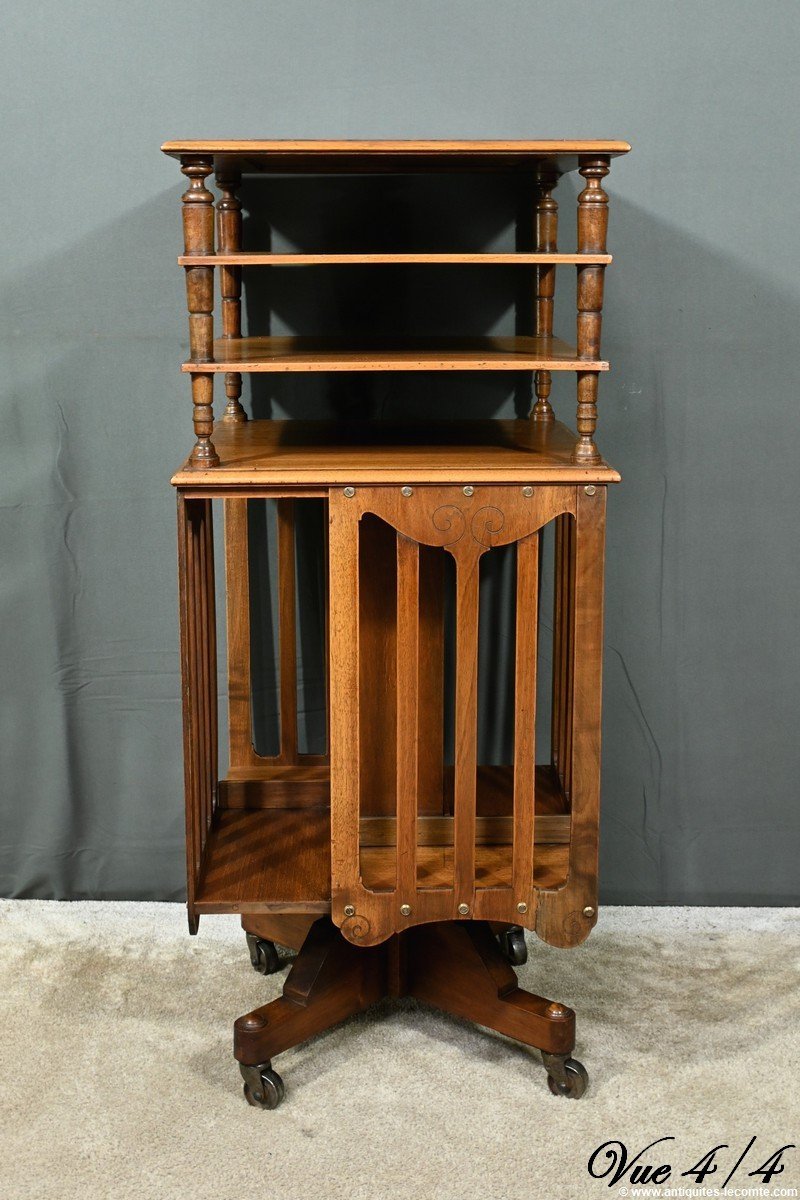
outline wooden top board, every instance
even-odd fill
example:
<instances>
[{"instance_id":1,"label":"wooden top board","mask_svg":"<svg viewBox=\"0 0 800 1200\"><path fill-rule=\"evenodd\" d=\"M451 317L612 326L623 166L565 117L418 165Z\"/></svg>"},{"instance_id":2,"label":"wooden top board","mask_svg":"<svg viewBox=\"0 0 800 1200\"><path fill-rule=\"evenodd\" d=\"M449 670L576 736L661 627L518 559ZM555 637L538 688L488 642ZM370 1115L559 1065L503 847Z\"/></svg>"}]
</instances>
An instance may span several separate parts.
<instances>
[{"instance_id":1,"label":"wooden top board","mask_svg":"<svg viewBox=\"0 0 800 1200\"><path fill-rule=\"evenodd\" d=\"M627 153L631 147L626 141L581 139L549 140L389 140L185 139L165 141L161 148L165 154L178 159L190 157L213 158L217 168L225 166L247 172L326 173L349 172L388 172L506 169L526 168L547 160L560 173L577 169L581 157L616 157Z\"/></svg>"},{"instance_id":2,"label":"wooden top board","mask_svg":"<svg viewBox=\"0 0 800 1200\"><path fill-rule=\"evenodd\" d=\"M495 420L400 423L379 422L343 424L329 422L256 420L241 424L217 422L212 436L221 465L207 468L194 468L188 459L172 479L172 484L188 491L206 494L266 487L307 488L363 484L382 484L575 483L617 483L621 476L604 462L588 466L571 462L577 436L560 422L543 423L532 420Z\"/></svg>"}]
</instances>

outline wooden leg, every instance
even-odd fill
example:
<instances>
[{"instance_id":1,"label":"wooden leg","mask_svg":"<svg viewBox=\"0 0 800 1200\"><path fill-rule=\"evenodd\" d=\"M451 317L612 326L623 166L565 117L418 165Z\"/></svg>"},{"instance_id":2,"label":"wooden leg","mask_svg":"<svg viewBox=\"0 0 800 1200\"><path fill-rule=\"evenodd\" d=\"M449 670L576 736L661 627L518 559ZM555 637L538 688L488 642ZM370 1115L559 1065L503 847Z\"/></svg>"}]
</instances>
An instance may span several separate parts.
<instances>
[{"instance_id":1,"label":"wooden leg","mask_svg":"<svg viewBox=\"0 0 800 1200\"><path fill-rule=\"evenodd\" d=\"M487 922L448 922L414 928L405 935L410 941L408 991L410 995L448 1013L480 1024L549 1054L568 1057L575 1040L575 1014L571 1009L520 989L514 972L502 953Z\"/></svg>"},{"instance_id":2,"label":"wooden leg","mask_svg":"<svg viewBox=\"0 0 800 1200\"><path fill-rule=\"evenodd\" d=\"M387 991L387 945L370 948L359 948L348 942L328 918L315 921L287 978L282 997L239 1018L234 1025L234 1056L242 1064L265 1064L274 1056L320 1033L377 1002Z\"/></svg>"}]
</instances>

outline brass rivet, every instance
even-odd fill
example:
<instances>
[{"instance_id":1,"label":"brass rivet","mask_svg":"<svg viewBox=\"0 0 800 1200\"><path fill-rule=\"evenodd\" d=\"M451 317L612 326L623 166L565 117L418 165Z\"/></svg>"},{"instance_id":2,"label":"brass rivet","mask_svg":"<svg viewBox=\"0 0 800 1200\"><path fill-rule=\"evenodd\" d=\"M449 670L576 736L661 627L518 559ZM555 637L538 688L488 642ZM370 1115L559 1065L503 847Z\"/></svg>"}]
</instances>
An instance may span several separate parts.
<instances>
[{"instance_id":1,"label":"brass rivet","mask_svg":"<svg viewBox=\"0 0 800 1200\"><path fill-rule=\"evenodd\" d=\"M517 905L517 912L521 914L525 914L528 910L528 905L524 902L519 902Z\"/></svg>"},{"instance_id":2,"label":"brass rivet","mask_svg":"<svg viewBox=\"0 0 800 1200\"><path fill-rule=\"evenodd\" d=\"M568 1015L568 1010L560 1004L556 1002L552 1002L547 1006L546 1013L550 1018L561 1019Z\"/></svg>"},{"instance_id":3,"label":"brass rivet","mask_svg":"<svg viewBox=\"0 0 800 1200\"><path fill-rule=\"evenodd\" d=\"M463 916L468 915L470 910L469 905L465 903L458 904L458 913Z\"/></svg>"},{"instance_id":4,"label":"brass rivet","mask_svg":"<svg viewBox=\"0 0 800 1200\"><path fill-rule=\"evenodd\" d=\"M595 913L595 907L588 905L583 908L583 915L588 918L594 917Z\"/></svg>"},{"instance_id":5,"label":"brass rivet","mask_svg":"<svg viewBox=\"0 0 800 1200\"><path fill-rule=\"evenodd\" d=\"M528 498L533 495L533 487L528 485L522 488L522 493L524 497Z\"/></svg>"},{"instance_id":6,"label":"brass rivet","mask_svg":"<svg viewBox=\"0 0 800 1200\"><path fill-rule=\"evenodd\" d=\"M413 493L413 488L409 486L405 486L401 488L401 495L404 497L410 497Z\"/></svg>"},{"instance_id":7,"label":"brass rivet","mask_svg":"<svg viewBox=\"0 0 800 1200\"><path fill-rule=\"evenodd\" d=\"M352 498L355 494L355 488L351 486L348 486L343 489L344 496L348 498Z\"/></svg>"},{"instance_id":8,"label":"brass rivet","mask_svg":"<svg viewBox=\"0 0 800 1200\"><path fill-rule=\"evenodd\" d=\"M587 485L584 490L587 496L594 496L596 492L596 488L592 485Z\"/></svg>"},{"instance_id":9,"label":"brass rivet","mask_svg":"<svg viewBox=\"0 0 800 1200\"><path fill-rule=\"evenodd\" d=\"M466 485L463 489L463 494L468 497L472 496L474 493L474 487L470 485Z\"/></svg>"},{"instance_id":10,"label":"brass rivet","mask_svg":"<svg viewBox=\"0 0 800 1200\"><path fill-rule=\"evenodd\" d=\"M345 916L350 917L355 916L355 908L352 904L348 904L344 906L343 912Z\"/></svg>"},{"instance_id":11,"label":"brass rivet","mask_svg":"<svg viewBox=\"0 0 800 1200\"><path fill-rule=\"evenodd\" d=\"M412 913L412 907L408 904L402 904L400 908L400 913L405 917L409 917Z\"/></svg>"}]
</instances>

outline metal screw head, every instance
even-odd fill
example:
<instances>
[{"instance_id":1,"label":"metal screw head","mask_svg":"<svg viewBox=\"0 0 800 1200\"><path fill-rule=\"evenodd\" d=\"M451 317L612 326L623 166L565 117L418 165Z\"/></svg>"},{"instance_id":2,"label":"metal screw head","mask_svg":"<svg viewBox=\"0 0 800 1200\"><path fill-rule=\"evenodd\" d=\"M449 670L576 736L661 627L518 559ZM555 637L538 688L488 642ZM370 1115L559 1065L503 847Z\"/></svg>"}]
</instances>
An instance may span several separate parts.
<instances>
[{"instance_id":1,"label":"metal screw head","mask_svg":"<svg viewBox=\"0 0 800 1200\"><path fill-rule=\"evenodd\" d=\"M463 487L463 494L468 497L472 496L474 493L474 487L471 485L467 485Z\"/></svg>"},{"instance_id":2,"label":"metal screw head","mask_svg":"<svg viewBox=\"0 0 800 1200\"><path fill-rule=\"evenodd\" d=\"M345 497L350 498L354 497L355 493L355 488L351 486L348 486L343 489L343 493Z\"/></svg>"},{"instance_id":3,"label":"metal screw head","mask_svg":"<svg viewBox=\"0 0 800 1200\"><path fill-rule=\"evenodd\" d=\"M590 918L595 915L595 907L588 905L582 909L584 917Z\"/></svg>"},{"instance_id":4,"label":"metal screw head","mask_svg":"<svg viewBox=\"0 0 800 1200\"><path fill-rule=\"evenodd\" d=\"M413 488L409 486L403 486L401 489L401 495L404 497L410 497L413 493Z\"/></svg>"},{"instance_id":5,"label":"metal screw head","mask_svg":"<svg viewBox=\"0 0 800 1200\"><path fill-rule=\"evenodd\" d=\"M400 908L400 913L405 917L410 916L412 912L412 907L408 904L402 904Z\"/></svg>"},{"instance_id":6,"label":"metal screw head","mask_svg":"<svg viewBox=\"0 0 800 1200\"><path fill-rule=\"evenodd\" d=\"M516 907L517 907L517 912L521 914L525 914L528 910L528 906L526 902L519 902Z\"/></svg>"},{"instance_id":7,"label":"metal screw head","mask_svg":"<svg viewBox=\"0 0 800 1200\"><path fill-rule=\"evenodd\" d=\"M460 915L465 916L469 914L469 905L465 903L460 903L457 910Z\"/></svg>"},{"instance_id":8,"label":"metal screw head","mask_svg":"<svg viewBox=\"0 0 800 1200\"><path fill-rule=\"evenodd\" d=\"M596 489L594 485L587 485L584 489L586 495L591 496L595 495Z\"/></svg>"},{"instance_id":9,"label":"metal screw head","mask_svg":"<svg viewBox=\"0 0 800 1200\"><path fill-rule=\"evenodd\" d=\"M355 908L352 904L348 904L344 906L343 912L345 916L350 917L355 916Z\"/></svg>"},{"instance_id":10,"label":"metal screw head","mask_svg":"<svg viewBox=\"0 0 800 1200\"><path fill-rule=\"evenodd\" d=\"M522 487L522 493L524 497L529 498L533 495L533 487L529 485Z\"/></svg>"}]
</instances>

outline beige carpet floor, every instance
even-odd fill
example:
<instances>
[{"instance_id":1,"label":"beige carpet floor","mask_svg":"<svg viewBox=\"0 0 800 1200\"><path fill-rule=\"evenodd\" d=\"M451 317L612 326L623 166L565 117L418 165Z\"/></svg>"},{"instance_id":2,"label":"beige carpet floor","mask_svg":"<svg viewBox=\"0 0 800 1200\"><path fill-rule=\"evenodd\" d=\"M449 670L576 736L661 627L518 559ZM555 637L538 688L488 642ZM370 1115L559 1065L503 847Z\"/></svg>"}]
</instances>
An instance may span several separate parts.
<instances>
[{"instance_id":1,"label":"beige carpet floor","mask_svg":"<svg viewBox=\"0 0 800 1200\"><path fill-rule=\"evenodd\" d=\"M266 1197L284 1200L570 1200L620 1194L586 1171L591 1151L610 1139L621 1139L632 1153L665 1134L675 1138L661 1160L674 1164L673 1186L693 1184L676 1176L717 1143L728 1143L736 1157L755 1134L750 1170L785 1142L800 1142L800 1062L798 954L800 911L783 909L606 909L590 941L576 951L556 951L531 938L529 963L519 971L524 986L574 1005L578 1013L578 1054L591 1074L590 1090L577 1102L550 1096L539 1056L496 1036L409 1003L386 1004L275 1060L288 1088L284 1106L272 1113L246 1106L231 1053L231 1023L236 1016L278 994L281 975L265 979L252 972L237 918L203 918L198 938L188 937L181 905L0 901L0 911L0 1200L105 1200L109 1198L220 1200ZM771 1186L800 1187L800 1150L786 1153L786 1171ZM738 1175L731 1186L761 1183Z\"/></svg>"}]
</instances>

